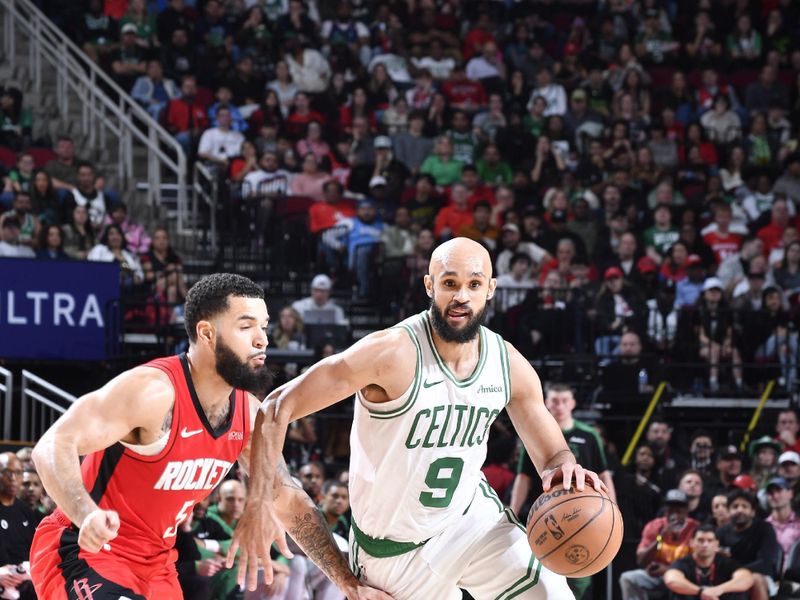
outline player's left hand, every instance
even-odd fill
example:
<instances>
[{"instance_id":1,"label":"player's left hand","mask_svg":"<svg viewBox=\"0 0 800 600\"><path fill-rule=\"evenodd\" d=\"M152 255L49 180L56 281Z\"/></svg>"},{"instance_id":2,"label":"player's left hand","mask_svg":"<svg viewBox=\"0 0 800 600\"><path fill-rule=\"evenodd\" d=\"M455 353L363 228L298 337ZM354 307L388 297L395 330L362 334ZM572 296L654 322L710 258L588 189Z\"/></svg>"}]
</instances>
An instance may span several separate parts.
<instances>
[{"instance_id":1,"label":"player's left hand","mask_svg":"<svg viewBox=\"0 0 800 600\"><path fill-rule=\"evenodd\" d=\"M551 469L546 469L542 474L542 486L544 492L548 492L554 483L562 482L564 489L570 489L572 483L573 475L576 491L584 491L586 479L588 479L596 490L608 493L608 489L595 472L581 467L578 463L566 462Z\"/></svg>"},{"instance_id":2,"label":"player's left hand","mask_svg":"<svg viewBox=\"0 0 800 600\"><path fill-rule=\"evenodd\" d=\"M238 549L239 553L237 582L240 586L244 586L246 576L248 590L252 591L256 590L258 583L259 561L264 571L264 582L270 585L273 581L273 569L270 554L271 543L275 542L280 552L287 558L293 558L293 554L288 548L285 531L276 518L273 511L263 504L255 504L248 502L244 512L237 524L227 556L226 563L227 568L232 568Z\"/></svg>"}]
</instances>

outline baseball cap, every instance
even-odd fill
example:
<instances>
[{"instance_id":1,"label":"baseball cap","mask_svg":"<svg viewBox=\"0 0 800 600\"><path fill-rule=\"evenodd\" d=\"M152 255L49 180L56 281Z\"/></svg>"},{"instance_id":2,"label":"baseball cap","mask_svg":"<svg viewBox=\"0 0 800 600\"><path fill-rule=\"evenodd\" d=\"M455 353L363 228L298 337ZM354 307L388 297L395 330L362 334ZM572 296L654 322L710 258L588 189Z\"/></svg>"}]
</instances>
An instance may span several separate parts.
<instances>
[{"instance_id":1,"label":"baseball cap","mask_svg":"<svg viewBox=\"0 0 800 600\"><path fill-rule=\"evenodd\" d=\"M767 491L771 487L779 487L787 490L791 489L791 486L785 478L781 477L776 477L771 479L770 479L766 487Z\"/></svg>"},{"instance_id":2,"label":"baseball cap","mask_svg":"<svg viewBox=\"0 0 800 600\"><path fill-rule=\"evenodd\" d=\"M749 444L748 453L751 457L760 449L766 447L772 448L776 453L780 453L783 445L767 435L763 435Z\"/></svg>"},{"instance_id":3,"label":"baseball cap","mask_svg":"<svg viewBox=\"0 0 800 600\"><path fill-rule=\"evenodd\" d=\"M503 232L507 231L511 231L516 233L519 234L520 232L519 228L516 224L510 223L506 223L508 224L503 225L502 230Z\"/></svg>"},{"instance_id":4,"label":"baseball cap","mask_svg":"<svg viewBox=\"0 0 800 600\"><path fill-rule=\"evenodd\" d=\"M716 277L710 277L705 280L703 287L704 292L712 289L716 289L723 290L723 285L720 279Z\"/></svg>"},{"instance_id":5,"label":"baseball cap","mask_svg":"<svg viewBox=\"0 0 800 600\"><path fill-rule=\"evenodd\" d=\"M323 274L318 274L312 279L311 286L312 289L331 290L332 286L332 281L327 275Z\"/></svg>"},{"instance_id":6,"label":"baseball cap","mask_svg":"<svg viewBox=\"0 0 800 600\"><path fill-rule=\"evenodd\" d=\"M605 270L604 277L605 280L616 278L620 278L624 275L620 268L613 266Z\"/></svg>"},{"instance_id":7,"label":"baseball cap","mask_svg":"<svg viewBox=\"0 0 800 600\"><path fill-rule=\"evenodd\" d=\"M385 177L378 175L371 177L369 184L370 188L378 186L387 186L387 181Z\"/></svg>"},{"instance_id":8,"label":"baseball cap","mask_svg":"<svg viewBox=\"0 0 800 600\"><path fill-rule=\"evenodd\" d=\"M581 88L577 88L572 92L571 97L572 100L586 100L587 96L586 91Z\"/></svg>"},{"instance_id":9,"label":"baseball cap","mask_svg":"<svg viewBox=\"0 0 800 600\"><path fill-rule=\"evenodd\" d=\"M672 489L667 492L664 500L664 504L672 504L688 506L689 501L687 495L682 491L678 489Z\"/></svg>"},{"instance_id":10,"label":"baseball cap","mask_svg":"<svg viewBox=\"0 0 800 600\"><path fill-rule=\"evenodd\" d=\"M699 255L695 254L690 254L686 260L686 267L697 266L702 266L702 260Z\"/></svg>"},{"instance_id":11,"label":"baseball cap","mask_svg":"<svg viewBox=\"0 0 800 600\"><path fill-rule=\"evenodd\" d=\"M131 33L135 34L139 31L136 25L132 23L126 23L121 29L121 33L124 34Z\"/></svg>"},{"instance_id":12,"label":"baseball cap","mask_svg":"<svg viewBox=\"0 0 800 600\"><path fill-rule=\"evenodd\" d=\"M378 136L374 139L373 146L375 149L379 149L383 148L390 149L392 148L392 144L391 139L387 136Z\"/></svg>"},{"instance_id":13,"label":"baseball cap","mask_svg":"<svg viewBox=\"0 0 800 600\"><path fill-rule=\"evenodd\" d=\"M735 445L730 444L721 448L717 454L717 459L736 458L741 460L742 456L738 449Z\"/></svg>"},{"instance_id":14,"label":"baseball cap","mask_svg":"<svg viewBox=\"0 0 800 600\"><path fill-rule=\"evenodd\" d=\"M652 258L648 256L645 256L638 260L637 266L638 270L642 273L650 273L658 271L658 266Z\"/></svg>"},{"instance_id":15,"label":"baseball cap","mask_svg":"<svg viewBox=\"0 0 800 600\"><path fill-rule=\"evenodd\" d=\"M781 463L789 462L800 465L800 454L794 451L786 451L780 455L778 460L778 464L783 464Z\"/></svg>"}]
</instances>

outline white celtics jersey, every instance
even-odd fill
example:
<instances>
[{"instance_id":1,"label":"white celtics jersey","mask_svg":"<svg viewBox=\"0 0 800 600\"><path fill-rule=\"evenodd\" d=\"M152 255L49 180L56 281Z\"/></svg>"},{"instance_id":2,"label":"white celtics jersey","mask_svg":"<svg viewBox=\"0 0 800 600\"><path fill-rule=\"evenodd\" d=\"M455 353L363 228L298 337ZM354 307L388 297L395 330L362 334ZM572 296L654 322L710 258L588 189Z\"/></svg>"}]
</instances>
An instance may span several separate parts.
<instances>
[{"instance_id":1,"label":"white celtics jersey","mask_svg":"<svg viewBox=\"0 0 800 600\"><path fill-rule=\"evenodd\" d=\"M433 343L431 326L427 311L399 323L411 338L416 349L417 363L414 380L402 396L386 403L369 403L358 393L351 436L350 493L354 528L371 538L403 543L420 543L443 531L452 521L465 513L475 494L488 493L480 470L484 462L490 425L509 401L510 383L508 354L502 338L484 327L480 331L480 356L473 373L466 379L458 380L439 355Z\"/></svg>"}]
</instances>

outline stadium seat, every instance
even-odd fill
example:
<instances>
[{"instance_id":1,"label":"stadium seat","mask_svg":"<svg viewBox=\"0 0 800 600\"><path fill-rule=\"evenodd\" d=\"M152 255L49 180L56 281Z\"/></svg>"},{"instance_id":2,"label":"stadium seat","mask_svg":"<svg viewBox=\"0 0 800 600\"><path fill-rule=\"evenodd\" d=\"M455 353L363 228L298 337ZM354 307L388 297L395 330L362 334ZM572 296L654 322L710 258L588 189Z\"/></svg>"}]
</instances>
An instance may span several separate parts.
<instances>
[{"instance_id":1,"label":"stadium seat","mask_svg":"<svg viewBox=\"0 0 800 600\"><path fill-rule=\"evenodd\" d=\"M39 169L44 167L49 161L55 159L56 157L55 153L50 148L40 147L31 147L26 151L34 158L35 168Z\"/></svg>"}]
</instances>

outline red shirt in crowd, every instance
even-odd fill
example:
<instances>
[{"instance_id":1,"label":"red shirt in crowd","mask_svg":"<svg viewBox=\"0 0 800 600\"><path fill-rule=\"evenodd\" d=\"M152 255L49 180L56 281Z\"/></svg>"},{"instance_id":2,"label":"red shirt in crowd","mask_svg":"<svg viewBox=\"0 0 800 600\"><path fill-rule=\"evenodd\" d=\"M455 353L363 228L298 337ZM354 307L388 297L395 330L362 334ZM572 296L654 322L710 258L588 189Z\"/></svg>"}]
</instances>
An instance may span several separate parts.
<instances>
[{"instance_id":1,"label":"red shirt in crowd","mask_svg":"<svg viewBox=\"0 0 800 600\"><path fill-rule=\"evenodd\" d=\"M441 238L443 230L449 229L451 236L455 236L462 228L473 224L473 216L472 211L468 208L464 210L460 210L453 205L442 207L435 219L434 234L437 239Z\"/></svg>"},{"instance_id":2,"label":"red shirt in crowd","mask_svg":"<svg viewBox=\"0 0 800 600\"><path fill-rule=\"evenodd\" d=\"M476 106L484 106L488 103L485 91L482 85L478 81L462 80L459 81L448 81L442 85L442 92L451 104L462 104L469 101Z\"/></svg>"},{"instance_id":3,"label":"red shirt in crowd","mask_svg":"<svg viewBox=\"0 0 800 600\"><path fill-rule=\"evenodd\" d=\"M166 125L168 130L174 133L182 133L194 128L202 131L207 128L209 124L205 110L199 103L188 103L184 98L175 98L169 102L166 113Z\"/></svg>"},{"instance_id":4,"label":"red shirt in crowd","mask_svg":"<svg viewBox=\"0 0 800 600\"><path fill-rule=\"evenodd\" d=\"M740 234L732 233L722 234L716 230L703 235L703 239L706 244L712 251L715 257L716 264L719 264L726 258L737 253L741 247L742 237Z\"/></svg>"},{"instance_id":5,"label":"red shirt in crowd","mask_svg":"<svg viewBox=\"0 0 800 600\"><path fill-rule=\"evenodd\" d=\"M355 209L351 201L342 200L334 204L320 201L312 205L309 210L309 229L312 235L336 225L341 219L348 218L355 216Z\"/></svg>"},{"instance_id":6,"label":"red shirt in crowd","mask_svg":"<svg viewBox=\"0 0 800 600\"><path fill-rule=\"evenodd\" d=\"M640 550L648 547L655 541L658 535L662 535L661 548L657 551L653 561L668 565L676 560L689 554L691 550L689 545L693 535L700 523L694 519L687 518L683 528L677 535L672 533L662 533L667 525L667 517L659 517L648 522L643 529L640 542L637 549Z\"/></svg>"},{"instance_id":7,"label":"red shirt in crowd","mask_svg":"<svg viewBox=\"0 0 800 600\"><path fill-rule=\"evenodd\" d=\"M785 228L774 223L770 223L757 232L757 236L762 240L764 247L764 253L768 256L771 251L776 248L781 246L783 236Z\"/></svg>"}]
</instances>

